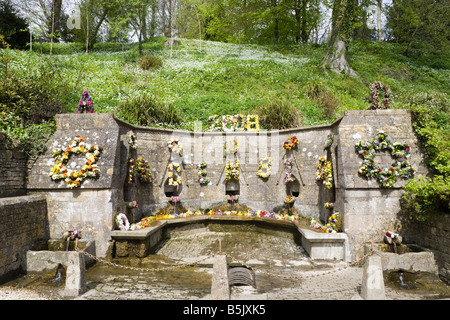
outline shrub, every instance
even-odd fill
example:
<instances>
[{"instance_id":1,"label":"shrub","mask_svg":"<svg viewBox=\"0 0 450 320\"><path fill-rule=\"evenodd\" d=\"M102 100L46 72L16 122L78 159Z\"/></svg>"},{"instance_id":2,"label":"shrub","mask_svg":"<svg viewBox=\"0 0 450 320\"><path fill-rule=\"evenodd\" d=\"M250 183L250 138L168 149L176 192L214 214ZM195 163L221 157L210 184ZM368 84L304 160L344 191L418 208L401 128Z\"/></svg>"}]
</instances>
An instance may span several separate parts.
<instances>
[{"instance_id":1,"label":"shrub","mask_svg":"<svg viewBox=\"0 0 450 320\"><path fill-rule=\"evenodd\" d=\"M144 70L156 69L160 67L162 64L162 59L159 58L151 55L145 54L147 55L144 55L140 58L138 59L138 63L141 69L142 68Z\"/></svg>"},{"instance_id":2,"label":"shrub","mask_svg":"<svg viewBox=\"0 0 450 320\"><path fill-rule=\"evenodd\" d=\"M319 106L323 109L326 117L328 118L332 118L340 104L339 98L334 94L330 92L328 88L320 82L315 81L307 86L306 93L306 97L311 100L316 101Z\"/></svg>"},{"instance_id":3,"label":"shrub","mask_svg":"<svg viewBox=\"0 0 450 320\"><path fill-rule=\"evenodd\" d=\"M0 81L0 112L6 113L10 113L20 118L24 124L35 123L35 124L52 119L55 114L62 112L62 104L54 98L55 93L45 85L49 81L44 76L36 78L31 77L19 79L13 75L9 75Z\"/></svg>"},{"instance_id":4,"label":"shrub","mask_svg":"<svg viewBox=\"0 0 450 320\"><path fill-rule=\"evenodd\" d=\"M269 129L282 129L293 128L301 126L301 116L299 111L296 107L289 103L285 101L281 100L277 98L259 107L255 111L260 119L260 125L264 128Z\"/></svg>"},{"instance_id":5,"label":"shrub","mask_svg":"<svg viewBox=\"0 0 450 320\"><path fill-rule=\"evenodd\" d=\"M402 205L417 219L423 221L429 213L434 211L443 212L447 212L450 208L450 132L449 128L450 116L450 107L449 100L445 95L435 94L425 94L421 93L407 97L408 104L406 106L410 108L413 120L413 126L415 131L427 152L427 164L435 175L433 178L414 179L409 181L404 188L405 192L402 198Z\"/></svg>"},{"instance_id":6,"label":"shrub","mask_svg":"<svg viewBox=\"0 0 450 320\"><path fill-rule=\"evenodd\" d=\"M404 188L405 189L405 193L402 198L402 206L409 211L413 217L420 221L426 220L428 214L435 211L442 212L448 212L450 209L450 176L445 177L441 175L436 175L433 179L429 178L413 179L408 182Z\"/></svg>"},{"instance_id":7,"label":"shrub","mask_svg":"<svg viewBox=\"0 0 450 320\"><path fill-rule=\"evenodd\" d=\"M179 111L172 105L167 105L160 103L150 96L146 95L141 95L120 104L116 107L115 114L118 118L122 119L130 123L141 126L160 125L175 125L180 123L182 118Z\"/></svg>"}]
</instances>

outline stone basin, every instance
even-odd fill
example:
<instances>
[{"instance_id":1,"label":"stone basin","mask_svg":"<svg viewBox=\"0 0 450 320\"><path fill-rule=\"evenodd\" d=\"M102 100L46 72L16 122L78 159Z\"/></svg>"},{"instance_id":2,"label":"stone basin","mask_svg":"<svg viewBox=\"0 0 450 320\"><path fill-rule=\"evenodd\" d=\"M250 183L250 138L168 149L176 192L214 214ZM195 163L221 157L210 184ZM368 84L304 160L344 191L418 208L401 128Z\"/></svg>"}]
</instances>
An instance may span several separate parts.
<instances>
[{"instance_id":1,"label":"stone basin","mask_svg":"<svg viewBox=\"0 0 450 320\"><path fill-rule=\"evenodd\" d=\"M159 221L150 227L134 231L121 231L117 230L112 232L111 236L115 243L115 255L119 257L125 257L129 256L144 257L152 253L152 250L163 240L170 237L171 230L191 224L196 224L202 226L206 226L212 223L235 224L254 224L265 227L269 229L281 229L290 230L299 241L312 260L338 260L349 261L350 258L347 235L344 233L322 233L311 230L289 221L264 218L231 216L200 216Z\"/></svg>"},{"instance_id":2,"label":"stone basin","mask_svg":"<svg viewBox=\"0 0 450 320\"><path fill-rule=\"evenodd\" d=\"M27 251L27 263L26 272L54 272L60 264L66 268L67 268L70 256L79 256L81 254L74 250L74 244L72 240L68 251L66 251L66 241L59 239L49 239L47 245L49 250L30 251L32 250ZM80 251L84 251L93 255L95 255L95 241L81 239L78 242L78 247ZM93 259L83 254L86 267L88 267L95 263Z\"/></svg>"},{"instance_id":3,"label":"stone basin","mask_svg":"<svg viewBox=\"0 0 450 320\"><path fill-rule=\"evenodd\" d=\"M411 272L423 272L427 273L438 274L438 267L434 253L430 250L414 244L402 244L397 246L397 253L391 252L393 246L382 243L374 244L374 253L381 256L383 271L396 271L401 270Z\"/></svg>"}]
</instances>

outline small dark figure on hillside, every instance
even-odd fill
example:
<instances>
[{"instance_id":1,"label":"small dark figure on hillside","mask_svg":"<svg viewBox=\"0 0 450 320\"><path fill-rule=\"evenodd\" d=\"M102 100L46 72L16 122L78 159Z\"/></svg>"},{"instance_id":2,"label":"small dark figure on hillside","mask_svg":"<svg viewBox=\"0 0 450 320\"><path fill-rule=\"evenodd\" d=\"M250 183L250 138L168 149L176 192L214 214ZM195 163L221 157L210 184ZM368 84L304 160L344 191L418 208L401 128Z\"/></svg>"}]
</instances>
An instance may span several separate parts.
<instances>
[{"instance_id":1,"label":"small dark figure on hillside","mask_svg":"<svg viewBox=\"0 0 450 320\"><path fill-rule=\"evenodd\" d=\"M90 94L86 91L84 91L82 95L81 99L78 105L78 108L76 112L77 114L82 113L94 113L94 104L92 103Z\"/></svg>"}]
</instances>

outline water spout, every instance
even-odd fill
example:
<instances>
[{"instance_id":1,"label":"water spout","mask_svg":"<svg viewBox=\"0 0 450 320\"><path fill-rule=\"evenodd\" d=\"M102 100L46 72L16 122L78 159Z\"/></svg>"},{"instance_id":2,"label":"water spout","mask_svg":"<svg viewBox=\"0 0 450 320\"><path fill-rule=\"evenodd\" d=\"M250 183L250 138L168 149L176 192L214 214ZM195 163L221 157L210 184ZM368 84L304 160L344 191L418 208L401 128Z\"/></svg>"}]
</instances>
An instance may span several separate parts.
<instances>
[{"instance_id":1,"label":"water spout","mask_svg":"<svg viewBox=\"0 0 450 320\"><path fill-rule=\"evenodd\" d=\"M57 283L61 281L62 279L62 273L63 269L62 264L58 264L57 270L55 276L51 281L52 282L57 282Z\"/></svg>"},{"instance_id":2,"label":"water spout","mask_svg":"<svg viewBox=\"0 0 450 320\"><path fill-rule=\"evenodd\" d=\"M67 237L66 242L66 251L69 251L70 241L70 237Z\"/></svg>"},{"instance_id":3,"label":"water spout","mask_svg":"<svg viewBox=\"0 0 450 320\"><path fill-rule=\"evenodd\" d=\"M398 254L397 253L397 246L395 242L393 242L392 245L393 245L393 249L394 253Z\"/></svg>"}]
</instances>

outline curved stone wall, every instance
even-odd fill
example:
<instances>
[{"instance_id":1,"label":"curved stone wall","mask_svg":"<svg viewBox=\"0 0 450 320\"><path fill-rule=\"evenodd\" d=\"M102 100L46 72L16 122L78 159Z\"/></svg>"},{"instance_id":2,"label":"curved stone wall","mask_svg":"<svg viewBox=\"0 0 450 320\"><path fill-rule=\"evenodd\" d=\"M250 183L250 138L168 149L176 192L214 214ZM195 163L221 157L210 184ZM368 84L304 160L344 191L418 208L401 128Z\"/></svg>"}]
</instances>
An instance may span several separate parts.
<instances>
[{"instance_id":1,"label":"curved stone wall","mask_svg":"<svg viewBox=\"0 0 450 320\"><path fill-rule=\"evenodd\" d=\"M234 186L234 194L238 193L239 203L257 210L278 211L283 207L286 196L296 192L295 209L304 216L326 219L331 212L323 207L325 202L335 202L335 211L342 213L344 231L348 234L353 253L357 254L358 246L363 241L380 239L399 211L399 198L405 181L399 180L392 189L381 189L376 182L358 177L358 169L362 160L355 151L354 146L357 142L371 140L380 129L390 135L393 141L408 142L412 147L410 162L416 169L416 175L427 174L411 125L410 114L403 110L379 110L375 111L347 111L341 119L330 125L266 132L216 132L186 131L136 127L117 119L111 114L66 114L57 116L57 131L48 144L49 150L36 161L29 177L28 190L43 193L47 196L51 237L56 239L75 224L87 236L96 240L97 254L105 256L109 244L111 231L115 228L113 221L117 213L126 213L131 223L152 214L165 207L170 199L169 194L167 165L173 161L181 164L182 186L176 194L185 208L193 210L210 208L227 202L227 185L225 167L224 143L236 140L239 148L240 174L239 184ZM101 174L98 179L84 181L79 189L69 189L64 181L54 182L48 175L54 163L51 150L56 147L66 148L77 134L82 136L88 144L94 144L104 148L97 162ZM130 158L136 159L140 156L147 160L152 174L152 184L127 183L128 162ZM324 155L333 162L335 189L325 189L321 181L316 181L315 176L318 159ZM273 158L271 173L268 179L262 179L256 175L259 168L258 160L265 156ZM292 171L299 184L291 189L284 182L286 158L296 160ZM199 184L196 165L205 161L209 185ZM298 148L286 154L282 144L291 136L296 136L300 142ZM170 152L167 143L172 138L178 139L183 148L182 158L176 152ZM74 169L82 167L85 158L73 155L67 165ZM137 149L129 148L127 134L131 129L136 134ZM325 141L330 131L335 135L331 148L324 150ZM379 160L389 166L392 160L382 155ZM138 208L126 208L129 201L137 201Z\"/></svg>"}]
</instances>

